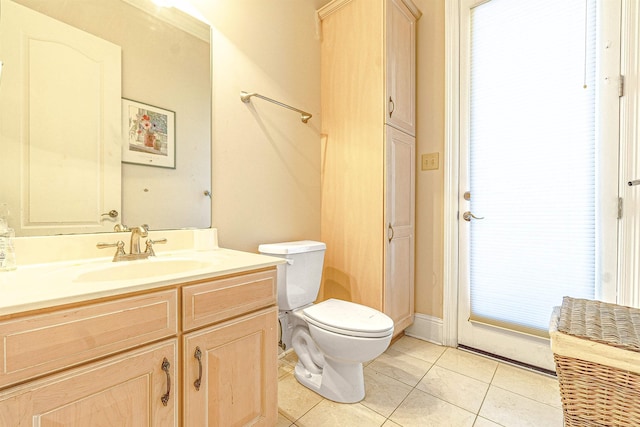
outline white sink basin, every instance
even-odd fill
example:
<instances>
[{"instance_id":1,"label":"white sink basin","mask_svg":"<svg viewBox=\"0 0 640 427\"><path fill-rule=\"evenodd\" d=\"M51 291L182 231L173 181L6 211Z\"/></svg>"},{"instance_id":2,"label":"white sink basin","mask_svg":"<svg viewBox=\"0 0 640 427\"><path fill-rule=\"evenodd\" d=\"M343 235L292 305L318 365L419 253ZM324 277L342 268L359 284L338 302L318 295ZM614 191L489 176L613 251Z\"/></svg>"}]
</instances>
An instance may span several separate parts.
<instances>
[{"instance_id":1,"label":"white sink basin","mask_svg":"<svg viewBox=\"0 0 640 427\"><path fill-rule=\"evenodd\" d=\"M217 263L214 261L204 261L191 259L177 258L157 259L159 258L150 258L145 260L127 261L116 262L105 266L102 265L91 270L80 273L74 278L73 282L99 282L112 281L131 280L185 273L213 267Z\"/></svg>"}]
</instances>

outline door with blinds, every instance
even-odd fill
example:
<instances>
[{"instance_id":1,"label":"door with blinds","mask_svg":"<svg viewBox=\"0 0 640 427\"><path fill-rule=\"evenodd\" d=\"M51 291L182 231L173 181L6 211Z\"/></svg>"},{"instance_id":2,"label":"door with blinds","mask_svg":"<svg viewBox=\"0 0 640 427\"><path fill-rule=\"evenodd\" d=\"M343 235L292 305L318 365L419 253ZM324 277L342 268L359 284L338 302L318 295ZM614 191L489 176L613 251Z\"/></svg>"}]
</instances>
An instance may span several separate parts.
<instances>
[{"instance_id":1,"label":"door with blinds","mask_svg":"<svg viewBox=\"0 0 640 427\"><path fill-rule=\"evenodd\" d=\"M458 341L461 345L550 370L554 369L548 336L548 327L553 307L561 304L563 296L615 301L618 180L619 26L620 2L616 0L506 0L476 1L461 0L460 13L460 103L459 274Z\"/></svg>"}]
</instances>

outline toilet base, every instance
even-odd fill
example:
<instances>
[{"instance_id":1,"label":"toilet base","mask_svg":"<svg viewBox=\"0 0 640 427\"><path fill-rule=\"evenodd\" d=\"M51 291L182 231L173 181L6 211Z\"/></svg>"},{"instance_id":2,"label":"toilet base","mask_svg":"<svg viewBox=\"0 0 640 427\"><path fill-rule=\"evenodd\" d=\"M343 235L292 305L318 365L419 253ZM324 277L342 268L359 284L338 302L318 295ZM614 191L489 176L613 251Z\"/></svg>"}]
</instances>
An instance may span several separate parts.
<instances>
[{"instance_id":1,"label":"toilet base","mask_svg":"<svg viewBox=\"0 0 640 427\"><path fill-rule=\"evenodd\" d=\"M340 403L356 403L362 400L365 396L363 369L362 363L345 363L330 359L325 356L325 364L321 374L315 374L308 371L300 361L296 366L294 376L303 385L324 397L330 400Z\"/></svg>"}]
</instances>

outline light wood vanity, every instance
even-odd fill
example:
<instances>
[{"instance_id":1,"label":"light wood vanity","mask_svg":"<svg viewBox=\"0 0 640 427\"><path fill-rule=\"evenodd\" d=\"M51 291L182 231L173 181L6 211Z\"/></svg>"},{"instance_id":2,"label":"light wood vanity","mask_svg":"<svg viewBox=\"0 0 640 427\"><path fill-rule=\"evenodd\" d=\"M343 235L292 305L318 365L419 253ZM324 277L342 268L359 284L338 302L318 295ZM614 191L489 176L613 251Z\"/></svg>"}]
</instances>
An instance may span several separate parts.
<instances>
[{"instance_id":1,"label":"light wood vanity","mask_svg":"<svg viewBox=\"0 0 640 427\"><path fill-rule=\"evenodd\" d=\"M197 280L187 280L131 292L124 290L110 296L0 315L0 425L5 426L241 426L273 426L277 420L277 344L276 263L233 270L229 275L220 270L209 277L198 276Z\"/></svg>"}]
</instances>

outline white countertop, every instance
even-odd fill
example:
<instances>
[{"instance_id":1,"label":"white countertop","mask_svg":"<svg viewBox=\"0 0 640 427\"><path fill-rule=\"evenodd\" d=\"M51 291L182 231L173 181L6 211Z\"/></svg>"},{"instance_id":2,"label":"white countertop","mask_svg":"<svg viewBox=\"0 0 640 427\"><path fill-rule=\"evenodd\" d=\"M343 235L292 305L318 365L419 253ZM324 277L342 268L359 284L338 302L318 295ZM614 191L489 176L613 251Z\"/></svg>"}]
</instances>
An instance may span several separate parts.
<instances>
[{"instance_id":1,"label":"white countertop","mask_svg":"<svg viewBox=\"0 0 640 427\"><path fill-rule=\"evenodd\" d=\"M285 259L251 253L213 247L205 250L186 249L163 252L157 249L157 256L144 260L112 262L112 253L107 257L21 265L14 271L0 272L0 317L33 310L127 294L133 292L142 291L257 269L271 267L284 263ZM139 274L132 278L113 280L109 271L123 267L128 268L137 264L145 264L144 269L149 268L153 271L153 263L180 262L180 260L192 260L196 267L187 271L156 275ZM82 280L84 273L91 273L92 279Z\"/></svg>"}]
</instances>

